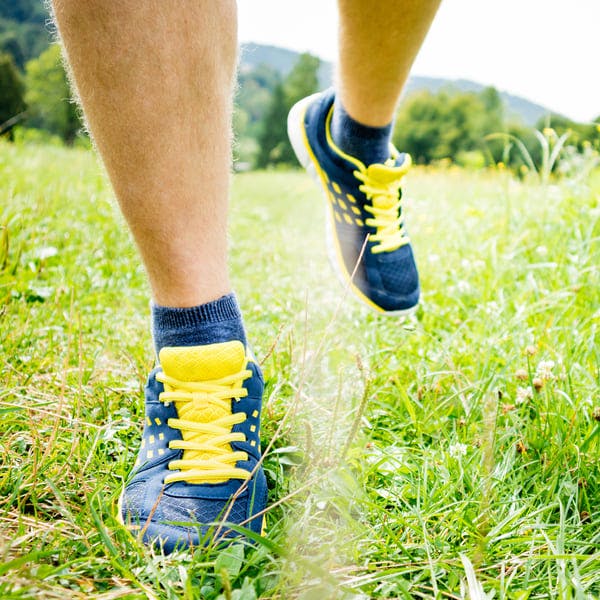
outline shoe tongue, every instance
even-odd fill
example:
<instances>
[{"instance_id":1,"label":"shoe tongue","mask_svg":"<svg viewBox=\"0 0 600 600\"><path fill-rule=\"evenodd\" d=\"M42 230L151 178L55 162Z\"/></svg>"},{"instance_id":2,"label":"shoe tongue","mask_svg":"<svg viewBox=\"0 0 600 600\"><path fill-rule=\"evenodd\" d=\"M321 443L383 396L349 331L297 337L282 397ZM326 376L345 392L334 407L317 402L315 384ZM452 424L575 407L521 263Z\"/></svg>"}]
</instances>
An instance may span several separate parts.
<instances>
[{"instance_id":1,"label":"shoe tongue","mask_svg":"<svg viewBox=\"0 0 600 600\"><path fill-rule=\"evenodd\" d=\"M189 382L195 382L219 379L238 372L244 368L246 360L244 346L239 340L221 343L200 346L182 347L165 347L160 350L159 359L162 368L165 374L180 381Z\"/></svg>"},{"instance_id":2,"label":"shoe tongue","mask_svg":"<svg viewBox=\"0 0 600 600\"><path fill-rule=\"evenodd\" d=\"M367 171L369 178L383 184L389 184L401 178L406 172L406 168L403 164L399 166L391 166L383 164L379 164L375 163L367 167Z\"/></svg>"}]
</instances>

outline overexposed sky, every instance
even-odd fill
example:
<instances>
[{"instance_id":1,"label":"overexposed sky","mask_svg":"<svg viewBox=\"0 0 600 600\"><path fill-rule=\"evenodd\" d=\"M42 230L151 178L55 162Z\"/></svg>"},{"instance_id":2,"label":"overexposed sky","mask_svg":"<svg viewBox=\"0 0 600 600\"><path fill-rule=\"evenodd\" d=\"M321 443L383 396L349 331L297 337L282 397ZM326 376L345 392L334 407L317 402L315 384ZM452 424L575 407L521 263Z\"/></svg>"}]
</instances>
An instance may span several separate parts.
<instances>
[{"instance_id":1,"label":"overexposed sky","mask_svg":"<svg viewBox=\"0 0 600 600\"><path fill-rule=\"evenodd\" d=\"M442 0L441 7L413 68L413 74L454 79L466 78L522 96L579 121L589 121L600 114L600 0ZM335 61L337 16L336 0L238 0L240 42L251 41L311 52L325 59ZM382 5L393 5L395 0L389 0Z\"/></svg>"}]
</instances>

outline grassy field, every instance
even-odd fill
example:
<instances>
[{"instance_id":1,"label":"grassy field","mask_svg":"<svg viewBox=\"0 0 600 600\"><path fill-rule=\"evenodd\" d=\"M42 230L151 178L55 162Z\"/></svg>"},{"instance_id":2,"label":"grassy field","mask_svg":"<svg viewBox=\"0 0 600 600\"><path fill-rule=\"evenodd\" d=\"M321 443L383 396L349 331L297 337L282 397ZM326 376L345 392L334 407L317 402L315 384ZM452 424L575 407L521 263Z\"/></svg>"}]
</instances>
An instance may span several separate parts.
<instances>
[{"instance_id":1,"label":"grassy field","mask_svg":"<svg viewBox=\"0 0 600 600\"><path fill-rule=\"evenodd\" d=\"M566 184L544 186L516 182L505 172L413 170L406 184L408 223L422 274L423 302L415 317L403 322L369 313L345 294L326 261L321 199L309 178L300 172L251 173L235 176L231 220L232 273L249 332L266 377L263 446L275 439L265 462L271 491L267 538L257 546L163 557L133 543L115 521L117 498L135 456L142 425L142 384L153 363L148 323L148 292L140 264L108 187L91 152L46 147L16 147L3 142L0 153L0 598L193 598L247 600L258 598L408 598L584 599L600 597L600 354L598 343L600 292L600 198L598 190Z\"/></svg>"}]
</instances>

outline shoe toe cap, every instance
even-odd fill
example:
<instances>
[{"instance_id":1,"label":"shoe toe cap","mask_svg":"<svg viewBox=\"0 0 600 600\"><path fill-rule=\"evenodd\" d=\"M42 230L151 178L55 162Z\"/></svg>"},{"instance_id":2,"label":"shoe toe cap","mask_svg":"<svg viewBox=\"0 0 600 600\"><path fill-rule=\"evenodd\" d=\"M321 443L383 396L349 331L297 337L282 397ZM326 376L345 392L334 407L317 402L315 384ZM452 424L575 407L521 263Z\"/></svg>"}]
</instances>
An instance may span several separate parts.
<instances>
[{"instance_id":1,"label":"shoe toe cap","mask_svg":"<svg viewBox=\"0 0 600 600\"><path fill-rule=\"evenodd\" d=\"M131 533L142 538L143 542L161 549L165 553L169 553L176 549L181 549L204 546L214 541L215 537L224 538L239 537L238 533L229 529L226 523L240 524L245 522L247 511L247 502L245 498L236 500L229 509L229 503L187 498L169 498L165 501L164 495L156 506L147 511L128 511L125 502L122 516Z\"/></svg>"},{"instance_id":2,"label":"shoe toe cap","mask_svg":"<svg viewBox=\"0 0 600 600\"><path fill-rule=\"evenodd\" d=\"M124 524L134 536L139 537L146 544L152 545L168 554L177 548L181 549L208 545L216 540L240 537L240 534L229 529L227 523L240 525L259 532L262 524L262 517L248 521L250 513L255 513L265 506L251 507L248 492L243 493L232 502L228 499L203 497L198 493L191 497L173 494L175 490L167 488L158 492L146 481L132 482L126 489L121 502L121 517Z\"/></svg>"},{"instance_id":3,"label":"shoe toe cap","mask_svg":"<svg viewBox=\"0 0 600 600\"><path fill-rule=\"evenodd\" d=\"M370 286L370 295L375 303L385 311L398 311L411 309L417 305L420 294L419 277L412 250L409 244L389 253L374 254L371 263L367 269L367 276Z\"/></svg>"}]
</instances>

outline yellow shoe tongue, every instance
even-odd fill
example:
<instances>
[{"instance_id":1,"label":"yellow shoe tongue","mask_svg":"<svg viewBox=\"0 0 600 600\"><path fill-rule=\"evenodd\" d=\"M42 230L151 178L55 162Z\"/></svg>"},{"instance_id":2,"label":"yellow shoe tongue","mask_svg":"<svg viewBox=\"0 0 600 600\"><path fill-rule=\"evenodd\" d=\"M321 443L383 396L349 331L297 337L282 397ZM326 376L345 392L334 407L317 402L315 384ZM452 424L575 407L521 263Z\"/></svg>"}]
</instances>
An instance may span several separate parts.
<instances>
[{"instance_id":1,"label":"yellow shoe tongue","mask_svg":"<svg viewBox=\"0 0 600 600\"><path fill-rule=\"evenodd\" d=\"M406 173L407 169L403 163L401 166L395 167L374 163L367 168L367 173L369 178L385 185L398 180Z\"/></svg>"},{"instance_id":2,"label":"yellow shoe tongue","mask_svg":"<svg viewBox=\"0 0 600 600\"><path fill-rule=\"evenodd\" d=\"M160 349L159 360L164 373L169 376L184 382L195 382L219 379L238 372L244 368L246 360L244 346L240 341L233 341L202 346L180 347L167 347Z\"/></svg>"}]
</instances>

